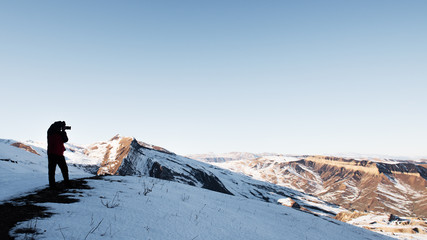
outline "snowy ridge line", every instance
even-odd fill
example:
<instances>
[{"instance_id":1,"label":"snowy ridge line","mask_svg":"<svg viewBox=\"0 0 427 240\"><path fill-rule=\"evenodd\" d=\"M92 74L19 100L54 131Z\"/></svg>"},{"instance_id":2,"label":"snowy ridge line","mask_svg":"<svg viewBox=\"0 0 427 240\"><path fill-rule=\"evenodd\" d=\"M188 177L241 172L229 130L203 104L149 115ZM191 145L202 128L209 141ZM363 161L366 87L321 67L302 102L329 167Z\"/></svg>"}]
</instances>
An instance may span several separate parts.
<instances>
[{"instance_id":1,"label":"snowy ridge line","mask_svg":"<svg viewBox=\"0 0 427 240\"><path fill-rule=\"evenodd\" d=\"M286 154L272 153L259 153L237 152L231 152L227 153L218 153L196 154L190 154L186 155L187 157L198 160L208 162L222 162L242 160L252 160L261 158L274 159L276 158L277 160L282 159L285 161L291 161L305 158L311 156L327 156L345 158L345 159L361 161L369 161L373 162L394 164L397 163L408 163L423 164L427 164L427 156L394 156L390 155L370 154L344 153L329 154L303 155ZM290 160L286 160L287 157Z\"/></svg>"}]
</instances>

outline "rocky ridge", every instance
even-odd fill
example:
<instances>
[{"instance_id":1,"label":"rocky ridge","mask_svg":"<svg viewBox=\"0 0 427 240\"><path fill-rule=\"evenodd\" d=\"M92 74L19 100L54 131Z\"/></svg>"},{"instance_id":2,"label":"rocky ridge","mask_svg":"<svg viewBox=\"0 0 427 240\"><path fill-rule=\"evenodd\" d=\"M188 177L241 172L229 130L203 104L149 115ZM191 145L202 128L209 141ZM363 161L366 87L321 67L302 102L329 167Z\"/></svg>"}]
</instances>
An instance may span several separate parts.
<instances>
[{"instance_id":1,"label":"rocky ridge","mask_svg":"<svg viewBox=\"0 0 427 240\"><path fill-rule=\"evenodd\" d=\"M427 217L427 172L424 166L411 163L389 163L322 156L301 156L293 161L280 161L266 157L248 160L235 161L215 164L218 166L249 175L258 179L293 188L318 197L324 200L341 206L345 208L361 211L373 211L408 216Z\"/></svg>"}]
</instances>

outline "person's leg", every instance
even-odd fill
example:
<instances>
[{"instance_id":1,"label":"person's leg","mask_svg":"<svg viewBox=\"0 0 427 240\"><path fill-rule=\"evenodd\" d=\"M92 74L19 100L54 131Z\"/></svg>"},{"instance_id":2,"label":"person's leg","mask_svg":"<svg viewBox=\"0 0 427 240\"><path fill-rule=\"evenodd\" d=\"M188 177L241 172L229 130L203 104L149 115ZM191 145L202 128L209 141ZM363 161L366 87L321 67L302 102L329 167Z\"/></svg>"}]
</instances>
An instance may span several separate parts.
<instances>
[{"instance_id":1,"label":"person's leg","mask_svg":"<svg viewBox=\"0 0 427 240\"><path fill-rule=\"evenodd\" d=\"M65 184L69 184L69 180L68 169L65 159L65 157L63 156L58 156L58 160L57 162L59 167L60 167L63 177Z\"/></svg>"},{"instance_id":2,"label":"person's leg","mask_svg":"<svg viewBox=\"0 0 427 240\"><path fill-rule=\"evenodd\" d=\"M56 166L57 162L55 156L53 155L48 155L48 171L49 181L49 185L51 188L55 188L55 174Z\"/></svg>"}]
</instances>

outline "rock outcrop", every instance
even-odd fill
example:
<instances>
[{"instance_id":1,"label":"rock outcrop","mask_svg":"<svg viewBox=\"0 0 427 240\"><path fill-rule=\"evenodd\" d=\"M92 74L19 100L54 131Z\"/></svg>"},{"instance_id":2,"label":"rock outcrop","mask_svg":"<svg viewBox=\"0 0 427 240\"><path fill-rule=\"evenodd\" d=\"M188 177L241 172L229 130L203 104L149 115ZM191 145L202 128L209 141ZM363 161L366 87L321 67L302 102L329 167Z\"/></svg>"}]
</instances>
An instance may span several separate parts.
<instances>
[{"instance_id":1,"label":"rock outcrop","mask_svg":"<svg viewBox=\"0 0 427 240\"><path fill-rule=\"evenodd\" d=\"M23 149L26 151L40 156L41 155L30 146L27 145L20 142L15 142L10 145L12 146Z\"/></svg>"}]
</instances>

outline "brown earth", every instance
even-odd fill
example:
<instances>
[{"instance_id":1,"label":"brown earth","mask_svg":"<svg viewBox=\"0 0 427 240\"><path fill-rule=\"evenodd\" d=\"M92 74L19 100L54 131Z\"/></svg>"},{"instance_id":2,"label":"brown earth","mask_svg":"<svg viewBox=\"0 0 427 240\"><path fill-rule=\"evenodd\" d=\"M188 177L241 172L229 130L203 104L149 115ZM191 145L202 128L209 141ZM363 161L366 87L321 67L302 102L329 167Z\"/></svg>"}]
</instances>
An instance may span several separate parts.
<instances>
[{"instance_id":1,"label":"brown earth","mask_svg":"<svg viewBox=\"0 0 427 240\"><path fill-rule=\"evenodd\" d=\"M338 213L335 217L335 219L345 222L351 221L353 219L363 216L367 215L367 213L359 212L360 211L356 211L354 212L342 212Z\"/></svg>"},{"instance_id":2,"label":"brown earth","mask_svg":"<svg viewBox=\"0 0 427 240\"><path fill-rule=\"evenodd\" d=\"M18 148L24 149L24 150L29 152L40 156L40 154L31 147L22 143L18 142L16 142L10 145Z\"/></svg>"}]
</instances>

